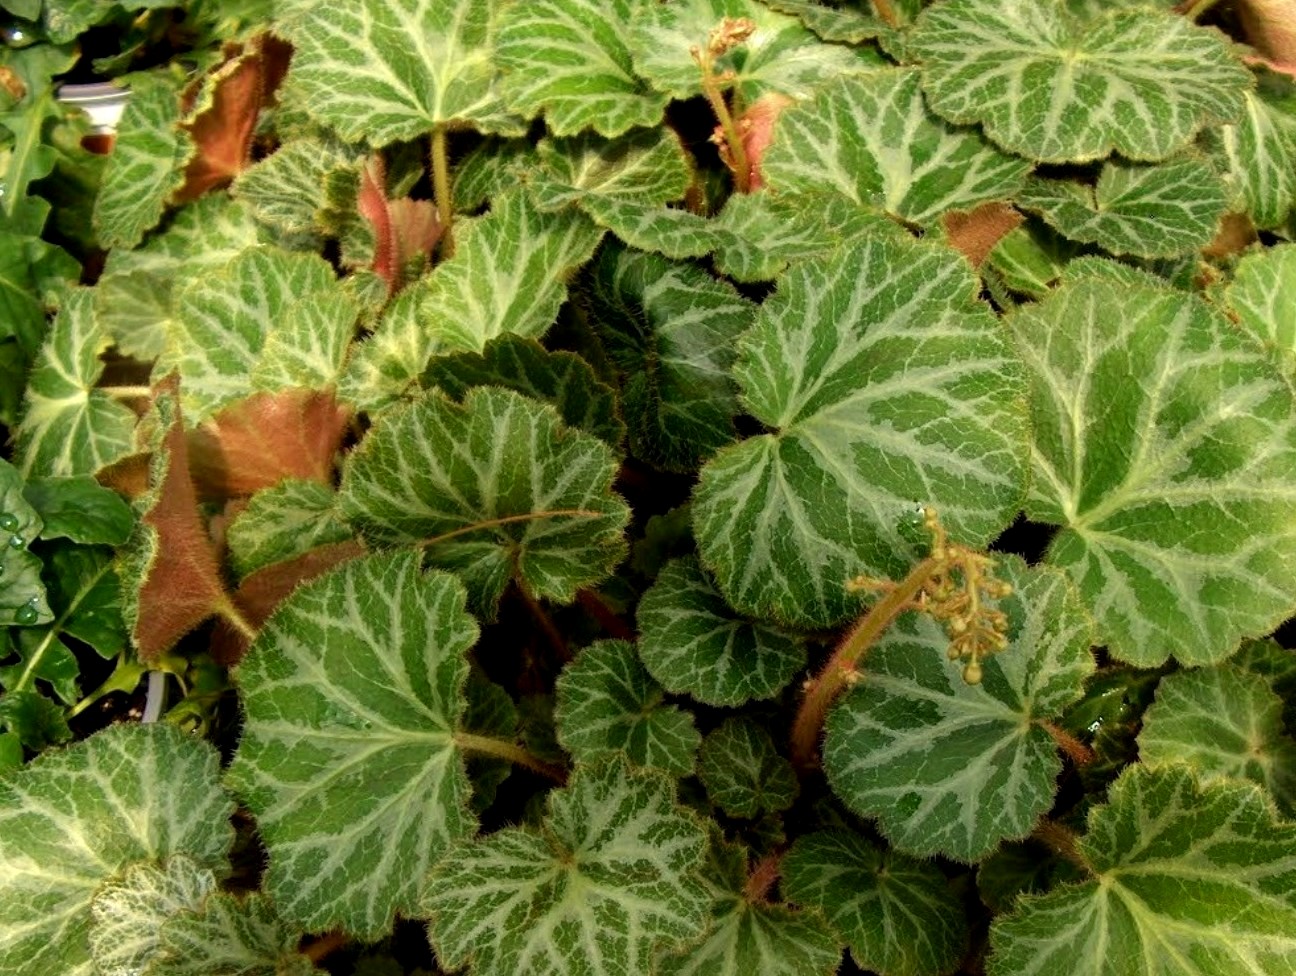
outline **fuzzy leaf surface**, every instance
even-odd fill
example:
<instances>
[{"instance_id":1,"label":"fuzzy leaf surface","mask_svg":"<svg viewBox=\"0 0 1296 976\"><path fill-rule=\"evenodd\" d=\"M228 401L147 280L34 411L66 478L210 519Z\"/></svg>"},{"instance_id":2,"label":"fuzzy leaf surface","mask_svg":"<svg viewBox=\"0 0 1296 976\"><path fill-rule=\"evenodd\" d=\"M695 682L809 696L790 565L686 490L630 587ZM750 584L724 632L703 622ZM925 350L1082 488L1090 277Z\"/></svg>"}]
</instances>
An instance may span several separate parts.
<instances>
[{"instance_id":1,"label":"fuzzy leaf surface","mask_svg":"<svg viewBox=\"0 0 1296 976\"><path fill-rule=\"evenodd\" d=\"M1268 79L1261 75L1259 91L1246 93L1245 112L1237 122L1203 134L1205 141L1231 192L1231 209L1247 213L1258 228L1267 229L1281 225L1296 204L1296 122L1290 112L1269 95Z\"/></svg>"},{"instance_id":2,"label":"fuzzy leaf surface","mask_svg":"<svg viewBox=\"0 0 1296 976\"><path fill-rule=\"evenodd\" d=\"M712 801L730 817L753 819L763 813L777 813L790 807L797 797L798 783L790 762L779 754L772 738L757 721L746 717L732 717L705 736L699 754L698 775Z\"/></svg>"},{"instance_id":3,"label":"fuzzy leaf surface","mask_svg":"<svg viewBox=\"0 0 1296 976\"><path fill-rule=\"evenodd\" d=\"M781 863L782 891L791 902L821 910L835 930L847 943L857 965L885 976L944 976L955 969L968 939L966 916L944 874L933 864L879 847L850 830L835 829L807 834L798 838Z\"/></svg>"},{"instance_id":4,"label":"fuzzy leaf surface","mask_svg":"<svg viewBox=\"0 0 1296 976\"><path fill-rule=\"evenodd\" d=\"M1063 526L1049 548L1048 561L1070 573L1097 625L1097 638L1119 659L1148 668L1174 656L1189 666L1220 661L1234 651L1243 637L1268 633L1289 614L1296 596L1296 490L1290 475L1296 462L1296 411L1289 386L1258 349L1202 301L1132 269L1100 261L1072 262L1073 278L1039 304L1021 308L1007 319L1031 376L1035 475L1025 511L1030 519Z\"/></svg>"},{"instance_id":5,"label":"fuzzy leaf surface","mask_svg":"<svg viewBox=\"0 0 1296 976\"><path fill-rule=\"evenodd\" d=\"M1245 256L1238 264L1233 279L1226 289L1225 300L1244 332L1275 355L1289 375L1296 374L1296 244L1280 244Z\"/></svg>"},{"instance_id":6,"label":"fuzzy leaf surface","mask_svg":"<svg viewBox=\"0 0 1296 976\"><path fill-rule=\"evenodd\" d=\"M694 556L678 559L665 566L638 606L639 653L650 673L671 693L684 693L710 705L737 706L754 699L773 698L805 666L806 652L801 641L774 628L740 616L733 611Z\"/></svg>"},{"instance_id":7,"label":"fuzzy leaf surface","mask_svg":"<svg viewBox=\"0 0 1296 976\"><path fill-rule=\"evenodd\" d=\"M235 807L219 786L219 757L213 747L166 724L118 724L60 751L46 753L27 766L0 779L0 967L16 976L43 976L55 972L69 976L92 976L97 971L90 957L87 936L92 924L90 901L101 884L136 863L159 860L181 852L221 876L227 873L226 857L235 836L228 820Z\"/></svg>"},{"instance_id":8,"label":"fuzzy leaf surface","mask_svg":"<svg viewBox=\"0 0 1296 976\"><path fill-rule=\"evenodd\" d=\"M626 551L622 533L631 513L611 488L618 464L615 453L597 437L564 427L553 408L504 389L481 387L470 390L460 405L435 394L420 403L389 411L348 458L340 491L340 511L368 540L383 545L417 545L432 564L455 571L464 580L476 607L491 618L507 584L514 578L538 598L570 603L581 586L593 585L609 575Z\"/></svg>"},{"instance_id":9,"label":"fuzzy leaf surface","mask_svg":"<svg viewBox=\"0 0 1296 976\"><path fill-rule=\"evenodd\" d=\"M923 11L909 39L908 52L923 65L923 89L934 112L957 124L981 123L988 137L1009 151L1044 162L1079 162L1104 158L1114 151L1132 160L1162 160L1186 144L1205 123L1234 121L1244 113L1243 95L1252 84L1250 75L1231 52L1223 35L1167 11L1115 9L1091 21L1070 17L1062 0L950 0Z\"/></svg>"},{"instance_id":10,"label":"fuzzy leaf surface","mask_svg":"<svg viewBox=\"0 0 1296 976\"><path fill-rule=\"evenodd\" d=\"M307 976L318 971L307 957L296 952L302 934L300 929L283 921L275 911L269 899L257 892L241 900L223 891L209 896L198 911L182 913L164 921L160 929L158 954L144 976Z\"/></svg>"},{"instance_id":11,"label":"fuzzy leaf surface","mask_svg":"<svg viewBox=\"0 0 1296 976\"><path fill-rule=\"evenodd\" d=\"M861 573L900 579L908 569L896 521L917 499L938 508L954 539L978 546L995 537L1017 510L1025 479L1024 390L1014 355L991 311L975 297L980 286L964 258L945 247L880 238L854 243L830 259L799 262L785 274L776 293L761 306L755 326L740 339L735 373L747 410L771 431L722 450L703 468L693 510L701 560L711 570L729 602L740 611L813 627L837 624L853 614L862 601L846 592L845 582Z\"/></svg>"},{"instance_id":12,"label":"fuzzy leaf surface","mask_svg":"<svg viewBox=\"0 0 1296 976\"><path fill-rule=\"evenodd\" d=\"M1094 188L1064 180L1032 179L1017 199L1021 208L1039 213L1055 230L1075 242L1095 243L1111 253L1141 257L1170 257L1201 249L1210 243L1228 204L1223 183L1206 162L1188 157L1154 165L1107 162Z\"/></svg>"},{"instance_id":13,"label":"fuzzy leaf surface","mask_svg":"<svg viewBox=\"0 0 1296 976\"><path fill-rule=\"evenodd\" d=\"M930 616L911 614L900 619L870 652L862 680L828 714L823 760L832 790L855 812L878 820L882 831L900 851L922 856L938 853L966 862L979 860L1004 840L1024 837L1052 804L1061 763L1052 736L1041 726L1082 695L1084 678L1094 670L1089 623L1067 580L1059 572L1027 569L1017 557L1002 558L995 573L1013 585L1014 593L998 603L1008 617L1008 649L983 662L984 677L980 685L968 685L947 658L948 635Z\"/></svg>"},{"instance_id":14,"label":"fuzzy leaf surface","mask_svg":"<svg viewBox=\"0 0 1296 976\"><path fill-rule=\"evenodd\" d=\"M545 139L538 147L539 166L528 175L531 194L540 209L548 211L596 199L606 204L621 202L641 207L669 202L683 196L693 175L678 138L670 129L660 129L634 131L613 140L587 135L564 139ZM590 215L603 212L595 208Z\"/></svg>"},{"instance_id":15,"label":"fuzzy leaf surface","mask_svg":"<svg viewBox=\"0 0 1296 976\"><path fill-rule=\"evenodd\" d=\"M471 961L473 976L610 976L649 972L656 952L696 941L706 928L709 896L697 873L702 863L707 837L700 822L676 804L674 784L663 772L633 769L621 759L578 768L567 787L549 794L541 829L509 827L452 851L434 872L425 889L424 908L431 914L430 937L441 965L458 970Z\"/></svg>"},{"instance_id":16,"label":"fuzzy leaf surface","mask_svg":"<svg viewBox=\"0 0 1296 976\"><path fill-rule=\"evenodd\" d=\"M241 578L273 564L302 555L318 546L345 541L353 537L353 532L338 512L336 491L319 481L290 478L255 494L229 527L226 539L235 573Z\"/></svg>"},{"instance_id":17,"label":"fuzzy leaf surface","mask_svg":"<svg viewBox=\"0 0 1296 976\"><path fill-rule=\"evenodd\" d=\"M1275 821L1272 807L1257 786L1220 783L1201 787L1183 766L1151 771L1135 764L1110 788L1108 804L1092 809L1078 850L1093 870L1093 879L1018 901L1016 913L999 917L991 928L990 976L1243 976L1281 976L1296 967L1296 825Z\"/></svg>"},{"instance_id":18,"label":"fuzzy leaf surface","mask_svg":"<svg viewBox=\"0 0 1296 976\"><path fill-rule=\"evenodd\" d=\"M782 113L776 124L776 139L763 158L762 171L771 191L810 195L837 193L861 207L879 209L917 225L928 225L948 210L968 210L985 201L1011 199L1032 167L1028 161L1005 154L972 129L960 129L927 112L920 87L920 73L915 68L891 68L838 79L820 89L813 98Z\"/></svg>"},{"instance_id":19,"label":"fuzzy leaf surface","mask_svg":"<svg viewBox=\"0 0 1296 976\"><path fill-rule=\"evenodd\" d=\"M331 171L353 165L358 155L333 140L306 137L287 142L271 155L242 171L235 180L231 189L233 196L244 204L259 221L287 233L303 234L318 230L317 216L327 205L324 189L325 178Z\"/></svg>"},{"instance_id":20,"label":"fuzzy leaf surface","mask_svg":"<svg viewBox=\"0 0 1296 976\"><path fill-rule=\"evenodd\" d=\"M631 643L621 640L602 640L584 649L556 681L557 702L554 715L559 743L579 761L587 761L609 751L622 751L637 765L655 767L679 776L691 774L700 738L690 713L676 706L663 704L663 691L645 670Z\"/></svg>"},{"instance_id":21,"label":"fuzzy leaf surface","mask_svg":"<svg viewBox=\"0 0 1296 976\"><path fill-rule=\"evenodd\" d=\"M247 722L228 781L255 815L270 858L264 888L285 918L317 931L337 925L363 939L374 940L389 931L395 913L413 910L421 877L453 842L471 834L476 826L468 810L469 786L454 736L465 706L461 692L468 673L466 653L477 639L477 626L465 610L465 592L456 579L442 572L421 573L417 553L406 551L356 559L294 591L265 625L235 673Z\"/></svg>"}]
</instances>

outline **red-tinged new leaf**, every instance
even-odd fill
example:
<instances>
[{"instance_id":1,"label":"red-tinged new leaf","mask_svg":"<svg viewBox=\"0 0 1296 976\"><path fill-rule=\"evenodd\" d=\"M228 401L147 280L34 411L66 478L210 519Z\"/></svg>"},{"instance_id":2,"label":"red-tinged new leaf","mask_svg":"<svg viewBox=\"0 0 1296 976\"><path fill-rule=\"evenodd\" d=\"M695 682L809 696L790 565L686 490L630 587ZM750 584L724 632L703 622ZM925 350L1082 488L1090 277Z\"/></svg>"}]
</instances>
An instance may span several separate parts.
<instances>
[{"instance_id":1,"label":"red-tinged new leaf","mask_svg":"<svg viewBox=\"0 0 1296 976\"><path fill-rule=\"evenodd\" d=\"M441 229L436 208L431 202L407 197L393 200L388 198L386 188L386 167L381 155L376 155L363 167L357 201L357 211L369 223L374 235L373 271L387 282L389 292L393 293L400 288L403 269L418 255L427 256L440 238Z\"/></svg>"},{"instance_id":2,"label":"red-tinged new leaf","mask_svg":"<svg viewBox=\"0 0 1296 976\"><path fill-rule=\"evenodd\" d=\"M964 255L974 267L980 267L1000 241L1023 222L1023 215L1009 204L991 200L969 211L948 210L941 218L941 223L949 243Z\"/></svg>"}]
</instances>

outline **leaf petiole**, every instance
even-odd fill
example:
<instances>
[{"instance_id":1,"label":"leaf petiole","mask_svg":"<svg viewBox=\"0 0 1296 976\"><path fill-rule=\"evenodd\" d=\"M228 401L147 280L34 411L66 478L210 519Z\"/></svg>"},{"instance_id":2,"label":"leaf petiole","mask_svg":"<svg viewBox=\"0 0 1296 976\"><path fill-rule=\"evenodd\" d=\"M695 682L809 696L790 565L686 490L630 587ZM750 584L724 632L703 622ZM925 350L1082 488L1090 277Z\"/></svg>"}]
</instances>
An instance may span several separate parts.
<instances>
[{"instance_id":1,"label":"leaf petiole","mask_svg":"<svg viewBox=\"0 0 1296 976\"><path fill-rule=\"evenodd\" d=\"M537 773L561 785L565 785L567 780L567 770L560 766L543 761L515 743L467 732L459 731L454 734L454 742L462 750L508 761Z\"/></svg>"}]
</instances>

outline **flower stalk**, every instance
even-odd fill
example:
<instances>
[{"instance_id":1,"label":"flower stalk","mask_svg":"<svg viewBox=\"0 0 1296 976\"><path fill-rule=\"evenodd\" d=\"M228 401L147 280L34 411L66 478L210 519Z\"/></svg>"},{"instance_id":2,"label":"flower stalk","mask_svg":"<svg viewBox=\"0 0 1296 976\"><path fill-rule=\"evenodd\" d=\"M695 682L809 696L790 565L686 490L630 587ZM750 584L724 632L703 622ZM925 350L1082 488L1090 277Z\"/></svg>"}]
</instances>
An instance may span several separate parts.
<instances>
[{"instance_id":1,"label":"flower stalk","mask_svg":"<svg viewBox=\"0 0 1296 976\"><path fill-rule=\"evenodd\" d=\"M751 188L751 167L740 126L735 120L726 101L723 88L735 79L734 71L728 70L716 73L715 60L747 40L756 29L754 22L747 18L726 18L710 32L706 47L692 46L689 51L701 72L703 92L719 123L719 129L710 139L721 148L721 157L733 173L737 192L748 193Z\"/></svg>"}]
</instances>

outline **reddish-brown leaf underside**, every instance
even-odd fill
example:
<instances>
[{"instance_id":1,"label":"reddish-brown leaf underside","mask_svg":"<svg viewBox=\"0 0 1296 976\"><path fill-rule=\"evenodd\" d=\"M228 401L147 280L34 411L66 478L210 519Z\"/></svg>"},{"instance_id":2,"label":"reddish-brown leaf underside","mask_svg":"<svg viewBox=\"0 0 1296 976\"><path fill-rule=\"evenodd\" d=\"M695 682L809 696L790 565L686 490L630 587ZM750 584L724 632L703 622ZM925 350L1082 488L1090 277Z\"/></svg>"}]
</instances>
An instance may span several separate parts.
<instances>
[{"instance_id":1,"label":"reddish-brown leaf underside","mask_svg":"<svg viewBox=\"0 0 1296 976\"><path fill-rule=\"evenodd\" d=\"M1000 240L1023 222L1023 215L1005 202L988 202L966 212L952 211L942 215L941 221L950 244L962 253L974 267L980 267Z\"/></svg>"}]
</instances>

